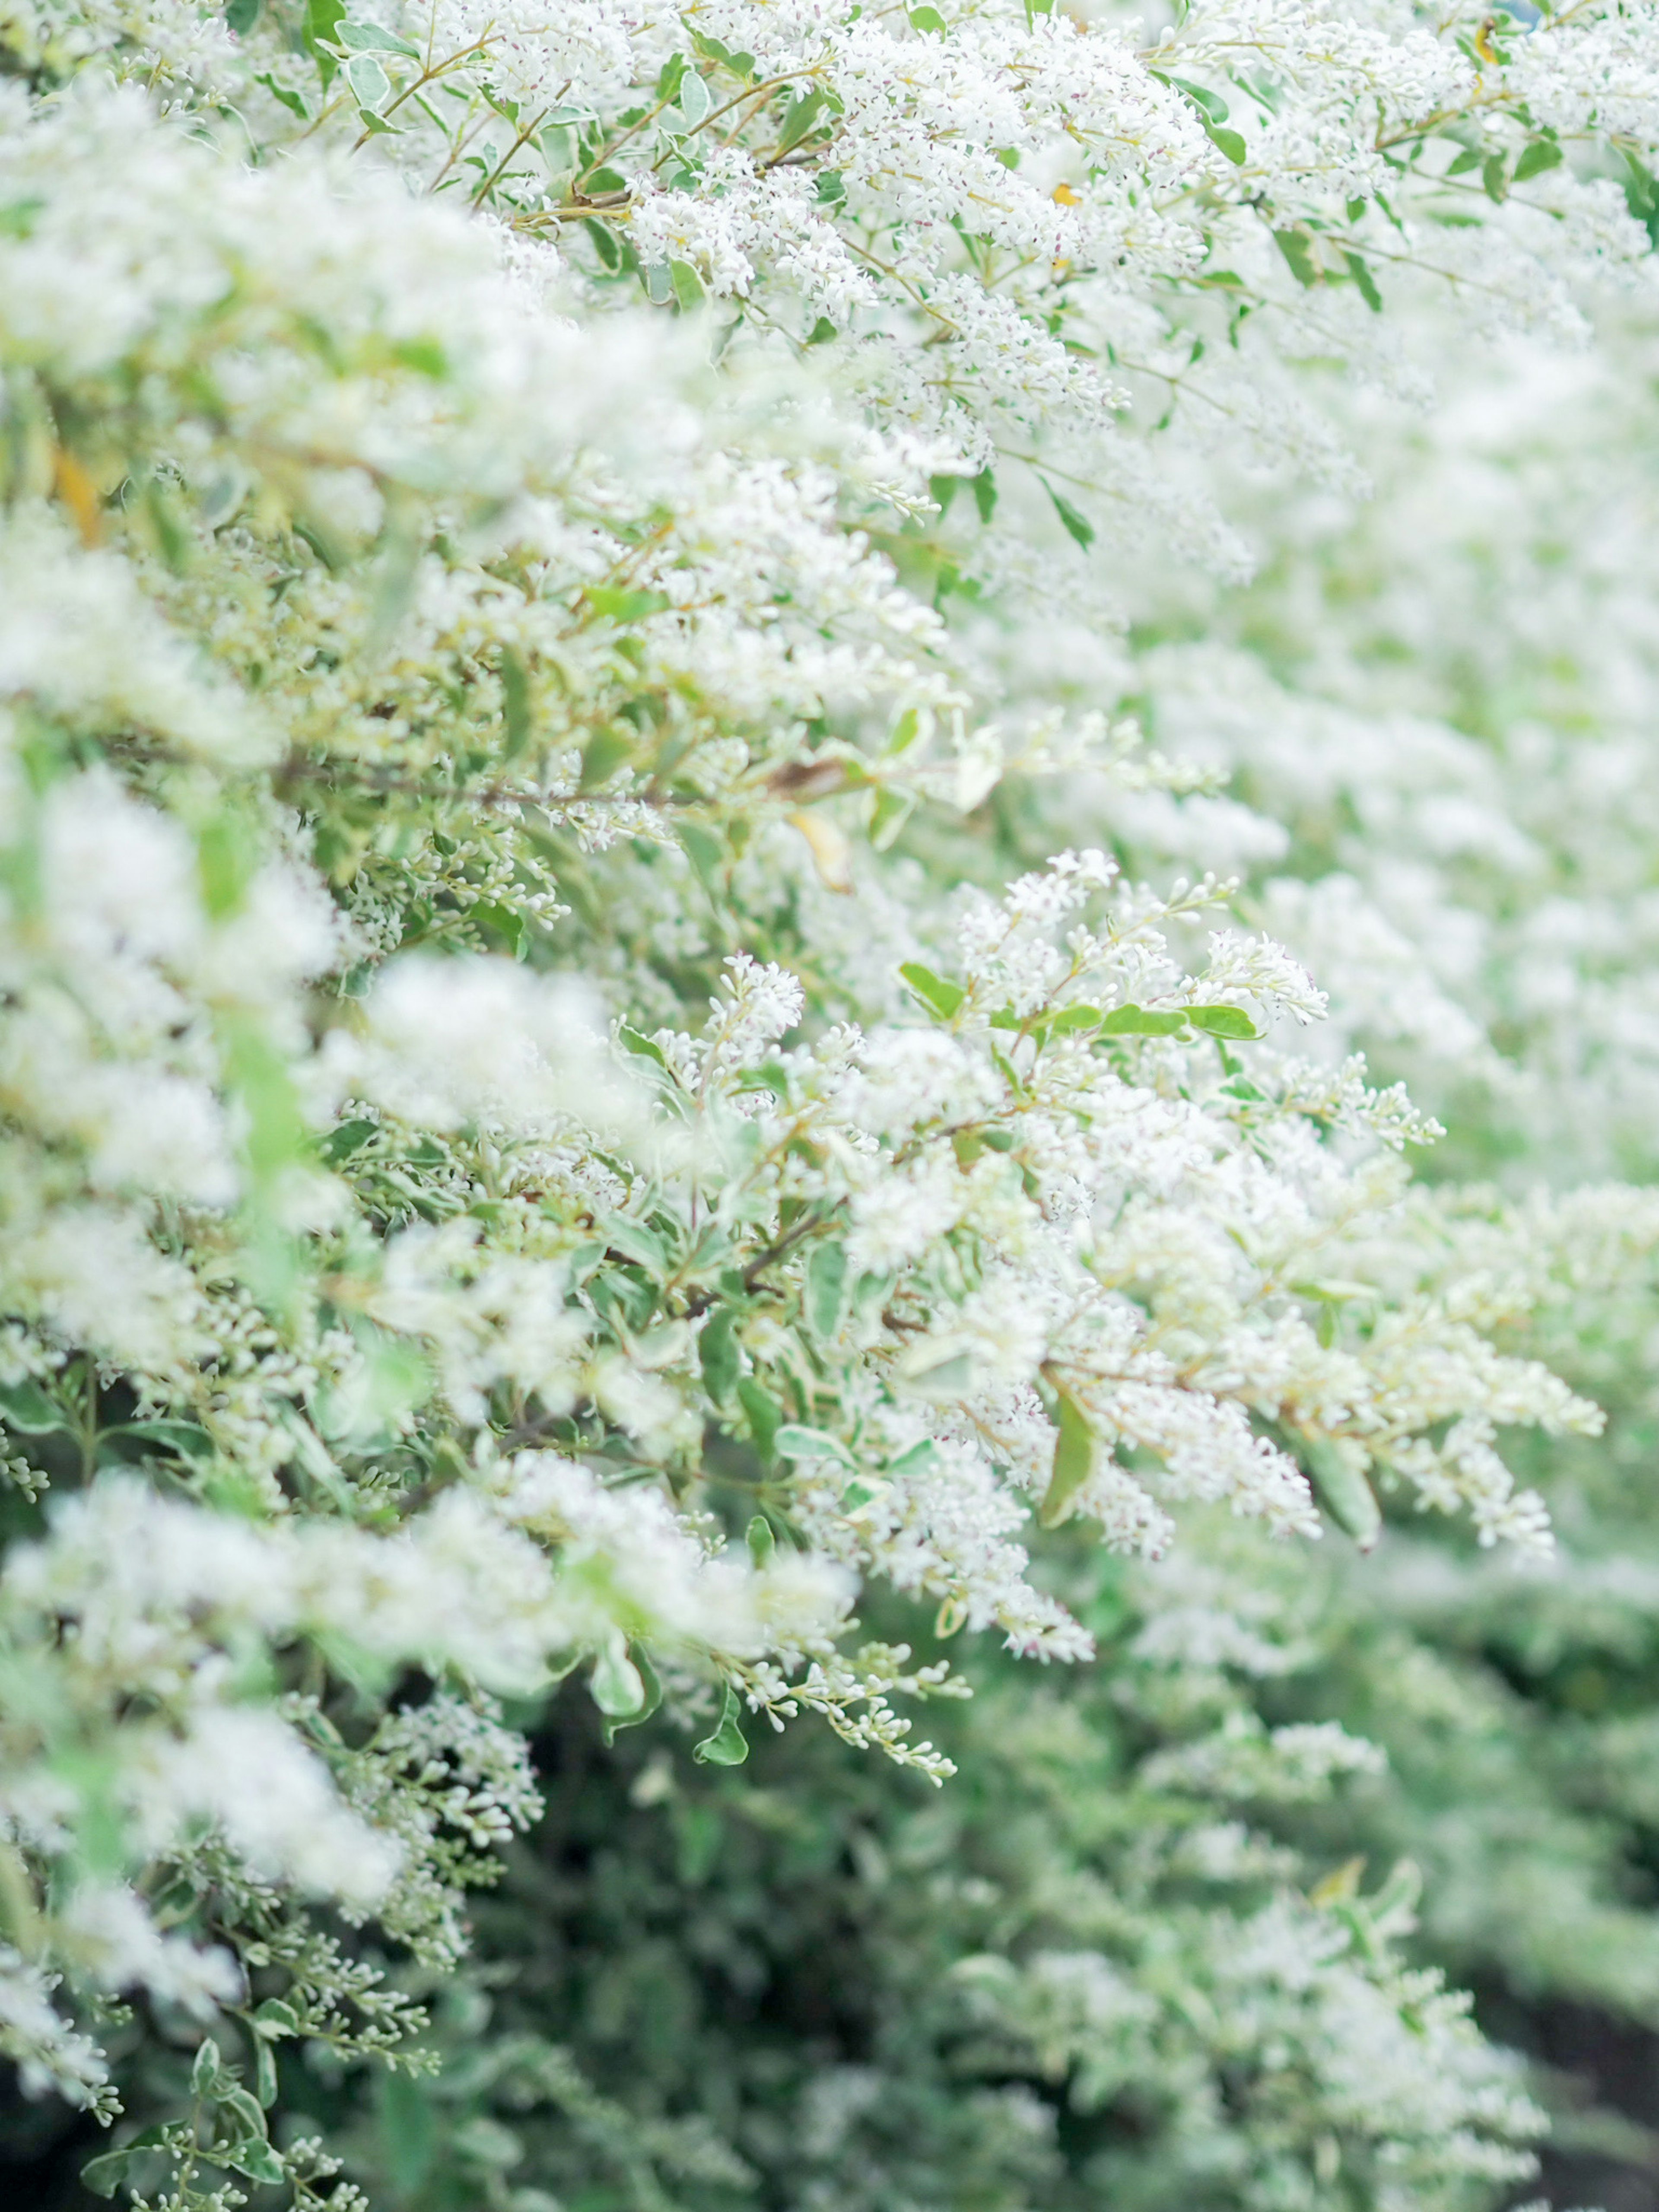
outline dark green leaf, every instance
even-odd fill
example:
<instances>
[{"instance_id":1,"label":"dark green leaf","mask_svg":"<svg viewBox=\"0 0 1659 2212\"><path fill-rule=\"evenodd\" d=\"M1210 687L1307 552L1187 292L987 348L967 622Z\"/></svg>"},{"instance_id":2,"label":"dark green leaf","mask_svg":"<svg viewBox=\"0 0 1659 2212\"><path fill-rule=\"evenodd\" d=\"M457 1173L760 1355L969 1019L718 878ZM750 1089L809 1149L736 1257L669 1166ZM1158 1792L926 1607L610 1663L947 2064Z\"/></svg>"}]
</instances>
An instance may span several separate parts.
<instances>
[{"instance_id":1,"label":"dark green leaf","mask_svg":"<svg viewBox=\"0 0 1659 2212\"><path fill-rule=\"evenodd\" d=\"M228 0L224 16L227 27L237 37L244 37L254 28L260 14L261 0Z\"/></svg>"}]
</instances>

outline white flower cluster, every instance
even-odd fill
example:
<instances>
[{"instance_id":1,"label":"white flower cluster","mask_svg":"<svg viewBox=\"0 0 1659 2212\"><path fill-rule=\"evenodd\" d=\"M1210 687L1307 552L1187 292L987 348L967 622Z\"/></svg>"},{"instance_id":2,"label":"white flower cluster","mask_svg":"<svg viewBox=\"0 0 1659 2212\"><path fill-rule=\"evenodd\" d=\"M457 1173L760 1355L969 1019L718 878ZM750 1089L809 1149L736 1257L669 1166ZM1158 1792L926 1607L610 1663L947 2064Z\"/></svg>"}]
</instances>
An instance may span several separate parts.
<instances>
[{"instance_id":1,"label":"white flower cluster","mask_svg":"<svg viewBox=\"0 0 1659 2212\"><path fill-rule=\"evenodd\" d=\"M135 1989L201 2015L287 1976L252 2033L389 2050L417 2017L309 1908L379 1924L432 1967L463 1948L460 1898L535 1804L524 1751L489 1698L541 1693L580 1663L608 1731L665 1711L706 1765L742 1761L746 1716L811 1713L938 1778L948 1765L890 1702L951 1693L945 1663L847 1639L860 1582L875 1577L1042 1658L1084 1656L1090 1635L1030 1570L1033 1531L1078 1516L1148 1559L1205 1500L1287 1535L1376 1535L1379 1488L1470 1516L1482 1539L1547 1543L1543 1511L1498 1455L1499 1430L1594 1432L1595 1409L1486 1334L1547 1294L1522 1267L1497 1302L1477 1237L1446 1255L1397 1156L1432 1127L1351 1055L1329 1065L1277 1049L1326 1000L1273 936L1194 927L1231 893L1209 876L1160 895L1075 843L1000 889L972 829L932 883L925 857L1021 767L1074 782L1116 771L1131 738L1099 714L975 714L997 648L940 611L1016 601L1120 515L1238 567L1196 466L1206 415L1340 475L1331 442L1287 397L1301 356L1372 357L1383 271L1568 312L1644 235L1561 151L1564 133L1646 149L1638 33L1540 24L1537 47L1370 5L1217 7L1144 50L1127 27L1022 9L703 8L309 12L301 43L240 4L235 36L160 0L148 11L48 6L6 16L0 157L0 1392L21 1522L0 1563L0 1871L18 1941L0 1978L0 2033L30 2081L109 2110L100 2060L50 2002ZM1192 1753L1217 1792L1312 1790L1365 1755L1319 1728ZM1526 106L1544 43L1604 89L1579 107ZM1444 805L1426 825L1449 853L1496 848ZM1155 391L1177 416L1164 444L1119 422ZM1047 1978L1087 2025L1111 2004L1066 1971ZM1349 2001L1322 1954L1301 1984Z\"/></svg>"}]
</instances>

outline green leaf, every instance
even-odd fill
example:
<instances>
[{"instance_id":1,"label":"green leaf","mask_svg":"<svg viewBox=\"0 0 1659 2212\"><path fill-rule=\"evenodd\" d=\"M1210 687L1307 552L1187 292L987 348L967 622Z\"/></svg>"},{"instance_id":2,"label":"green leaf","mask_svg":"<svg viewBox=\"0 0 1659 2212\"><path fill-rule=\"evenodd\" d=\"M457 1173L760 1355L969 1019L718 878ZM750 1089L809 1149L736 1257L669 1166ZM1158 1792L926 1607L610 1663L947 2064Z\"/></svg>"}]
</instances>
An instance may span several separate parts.
<instances>
[{"instance_id":1,"label":"green leaf","mask_svg":"<svg viewBox=\"0 0 1659 2212\"><path fill-rule=\"evenodd\" d=\"M1310 288L1320 283L1320 273L1313 260L1310 243L1307 234L1300 229L1274 229L1273 235L1295 280L1304 288Z\"/></svg>"},{"instance_id":2,"label":"green leaf","mask_svg":"<svg viewBox=\"0 0 1659 2212\"><path fill-rule=\"evenodd\" d=\"M261 0L229 0L223 15L227 28L240 38L246 36L257 25L261 8Z\"/></svg>"},{"instance_id":3,"label":"green leaf","mask_svg":"<svg viewBox=\"0 0 1659 2212\"><path fill-rule=\"evenodd\" d=\"M912 794L882 787L876 792L869 822L869 841L875 851L883 852L890 848L915 810L915 801Z\"/></svg>"},{"instance_id":4,"label":"green leaf","mask_svg":"<svg viewBox=\"0 0 1659 2212\"><path fill-rule=\"evenodd\" d=\"M587 588L585 595L587 605L595 613L622 623L638 621L665 610L671 603L666 594L656 590L632 589L623 586L593 586Z\"/></svg>"},{"instance_id":5,"label":"green leaf","mask_svg":"<svg viewBox=\"0 0 1659 2212\"><path fill-rule=\"evenodd\" d=\"M101 1432L100 1445L112 1440L118 1442L115 1457L137 1461L155 1451L165 1451L196 1463L210 1462L216 1455L216 1447L205 1431L193 1424L166 1419L118 1425Z\"/></svg>"},{"instance_id":6,"label":"green leaf","mask_svg":"<svg viewBox=\"0 0 1659 2212\"><path fill-rule=\"evenodd\" d=\"M1196 1029L1218 1038L1241 1041L1256 1040L1262 1034L1243 1010L1226 1005L1215 1004L1188 1006L1185 1011L1187 1018Z\"/></svg>"},{"instance_id":7,"label":"green leaf","mask_svg":"<svg viewBox=\"0 0 1659 2212\"><path fill-rule=\"evenodd\" d=\"M280 2155L267 2141L248 2140L231 2148L216 2148L207 2154L216 2163L226 2166L252 2180L265 2185L281 2185L287 2173Z\"/></svg>"},{"instance_id":8,"label":"green leaf","mask_svg":"<svg viewBox=\"0 0 1659 2212\"><path fill-rule=\"evenodd\" d=\"M840 1327L847 1285L847 1258L844 1246L838 1242L826 1242L815 1248L806 1263L805 1306L808 1327L822 1342L833 1338Z\"/></svg>"},{"instance_id":9,"label":"green leaf","mask_svg":"<svg viewBox=\"0 0 1659 2212\"><path fill-rule=\"evenodd\" d=\"M514 760L529 744L532 733L530 684L526 665L518 652L509 645L502 646L500 660L505 758Z\"/></svg>"},{"instance_id":10,"label":"green leaf","mask_svg":"<svg viewBox=\"0 0 1659 2212\"><path fill-rule=\"evenodd\" d=\"M483 934L489 948L502 951L515 959L523 957L526 948L526 925L524 915L495 902L478 902L467 910L467 921Z\"/></svg>"},{"instance_id":11,"label":"green leaf","mask_svg":"<svg viewBox=\"0 0 1659 2212\"><path fill-rule=\"evenodd\" d=\"M601 791L633 753L634 738L622 728L613 726L595 731L582 750L580 787L586 792Z\"/></svg>"},{"instance_id":12,"label":"green leaf","mask_svg":"<svg viewBox=\"0 0 1659 2212\"><path fill-rule=\"evenodd\" d=\"M763 1387L750 1376L742 1376L736 1384L736 1395L747 1419L757 1448L764 1458L771 1459L781 1419L781 1410Z\"/></svg>"},{"instance_id":13,"label":"green leaf","mask_svg":"<svg viewBox=\"0 0 1659 2212\"><path fill-rule=\"evenodd\" d=\"M619 268L622 259L622 247L606 223L595 218L586 218L582 225L601 262L608 270L615 271Z\"/></svg>"},{"instance_id":14,"label":"green leaf","mask_svg":"<svg viewBox=\"0 0 1659 2212\"><path fill-rule=\"evenodd\" d=\"M1043 1528L1053 1528L1065 1520L1070 1511L1072 1500L1095 1471L1102 1448L1085 1414L1067 1392L1057 1389L1056 1442L1051 1478L1039 1508L1038 1519Z\"/></svg>"},{"instance_id":15,"label":"green leaf","mask_svg":"<svg viewBox=\"0 0 1659 2212\"><path fill-rule=\"evenodd\" d=\"M344 15L343 0L307 0L301 36L307 50L317 63L325 88L331 83L337 66L334 58L324 50L326 44L337 43L337 30Z\"/></svg>"},{"instance_id":16,"label":"green leaf","mask_svg":"<svg viewBox=\"0 0 1659 2212\"><path fill-rule=\"evenodd\" d=\"M770 1523L763 1515L755 1515L749 1522L746 1531L746 1543L752 1563L757 1569L763 1569L770 1562L775 1549L775 1536Z\"/></svg>"},{"instance_id":17,"label":"green leaf","mask_svg":"<svg viewBox=\"0 0 1659 2212\"><path fill-rule=\"evenodd\" d=\"M420 59L419 49L409 41L386 30L376 22L343 21L338 26L335 42L352 52L372 51L391 52L416 60Z\"/></svg>"},{"instance_id":18,"label":"green leaf","mask_svg":"<svg viewBox=\"0 0 1659 2212\"><path fill-rule=\"evenodd\" d=\"M1324 1439L1300 1438L1298 1447L1317 1500L1337 1526L1351 1537L1363 1553L1374 1547L1382 1529L1382 1517L1374 1492L1364 1474L1352 1468L1334 1444Z\"/></svg>"},{"instance_id":19,"label":"green leaf","mask_svg":"<svg viewBox=\"0 0 1659 2212\"><path fill-rule=\"evenodd\" d=\"M622 1729L641 1725L658 1711L662 1702L662 1686L644 1651L635 1645L629 1648L629 1656L634 1671L643 1688L643 1699L638 1706L626 1712L611 1715L601 1723L601 1734L608 1747Z\"/></svg>"},{"instance_id":20,"label":"green leaf","mask_svg":"<svg viewBox=\"0 0 1659 2212\"><path fill-rule=\"evenodd\" d=\"M993 471L988 467L969 481L980 520L984 525L991 521L997 503L998 491Z\"/></svg>"},{"instance_id":21,"label":"green leaf","mask_svg":"<svg viewBox=\"0 0 1659 2212\"><path fill-rule=\"evenodd\" d=\"M699 1360L705 1384L717 1406L728 1405L738 1385L741 1370L741 1355L735 1334L738 1316L732 1307L720 1307L709 1316L698 1337Z\"/></svg>"},{"instance_id":22,"label":"green leaf","mask_svg":"<svg viewBox=\"0 0 1659 2212\"><path fill-rule=\"evenodd\" d=\"M1502 154L1495 154L1486 160L1481 166L1481 185L1487 196L1495 204L1501 204L1508 192L1506 160Z\"/></svg>"},{"instance_id":23,"label":"green leaf","mask_svg":"<svg viewBox=\"0 0 1659 2212\"><path fill-rule=\"evenodd\" d=\"M1206 137L1235 166L1243 166L1248 157L1248 150L1245 140L1237 131L1206 121L1203 125Z\"/></svg>"},{"instance_id":24,"label":"green leaf","mask_svg":"<svg viewBox=\"0 0 1659 2212\"><path fill-rule=\"evenodd\" d=\"M924 33L943 33L947 29L945 19L933 7L923 5L910 10L908 19L913 27Z\"/></svg>"},{"instance_id":25,"label":"green leaf","mask_svg":"<svg viewBox=\"0 0 1659 2212\"><path fill-rule=\"evenodd\" d=\"M1100 1024L1103 1036L1168 1036L1178 1033L1185 1027L1187 1017L1184 1012L1167 1012L1145 1009L1131 1002L1106 1012Z\"/></svg>"},{"instance_id":26,"label":"green leaf","mask_svg":"<svg viewBox=\"0 0 1659 2212\"><path fill-rule=\"evenodd\" d=\"M889 1474L895 1478L929 1472L939 1462L939 1455L937 1445L929 1438L923 1438L889 1463Z\"/></svg>"},{"instance_id":27,"label":"green leaf","mask_svg":"<svg viewBox=\"0 0 1659 2212\"><path fill-rule=\"evenodd\" d=\"M642 1715L647 1692L643 1679L628 1655L626 1645L619 1638L603 1650L596 1660L590 1680L590 1692L601 1712L616 1719Z\"/></svg>"},{"instance_id":28,"label":"green leaf","mask_svg":"<svg viewBox=\"0 0 1659 2212\"><path fill-rule=\"evenodd\" d=\"M725 849L718 835L708 827L694 822L685 822L680 825L680 842L696 873L713 899L719 900L723 893Z\"/></svg>"},{"instance_id":29,"label":"green leaf","mask_svg":"<svg viewBox=\"0 0 1659 2212\"><path fill-rule=\"evenodd\" d=\"M677 258L669 263L670 279L676 303L682 312L690 313L707 303L707 294L700 274L690 262Z\"/></svg>"},{"instance_id":30,"label":"green leaf","mask_svg":"<svg viewBox=\"0 0 1659 2212\"><path fill-rule=\"evenodd\" d=\"M622 173L606 167L602 167L586 173L579 185L581 196L591 198L606 194L625 191L628 188L627 179Z\"/></svg>"},{"instance_id":31,"label":"green leaf","mask_svg":"<svg viewBox=\"0 0 1659 2212\"><path fill-rule=\"evenodd\" d=\"M948 1020L957 1012L966 997L966 991L961 987L940 978L919 963L904 963L900 967L900 975L914 994L940 1020Z\"/></svg>"},{"instance_id":32,"label":"green leaf","mask_svg":"<svg viewBox=\"0 0 1659 2212\"><path fill-rule=\"evenodd\" d=\"M270 2039L256 2034L253 2040L256 2093L262 2106L269 2111L276 2104L279 2090L278 2072L275 2056Z\"/></svg>"},{"instance_id":33,"label":"green leaf","mask_svg":"<svg viewBox=\"0 0 1659 2212\"><path fill-rule=\"evenodd\" d=\"M371 112L376 112L391 94L391 83L384 68L374 54L358 53L352 55L344 65L343 76L353 94L362 108Z\"/></svg>"},{"instance_id":34,"label":"green leaf","mask_svg":"<svg viewBox=\"0 0 1659 2212\"><path fill-rule=\"evenodd\" d=\"M1344 258L1352 276L1368 307L1374 313L1382 313L1383 301L1367 264L1359 254L1347 250Z\"/></svg>"},{"instance_id":35,"label":"green leaf","mask_svg":"<svg viewBox=\"0 0 1659 2212\"><path fill-rule=\"evenodd\" d=\"M605 1218L599 1226L611 1248L659 1276L667 1273L668 1255L660 1237L644 1224L625 1217L614 1215Z\"/></svg>"},{"instance_id":36,"label":"green leaf","mask_svg":"<svg viewBox=\"0 0 1659 2212\"><path fill-rule=\"evenodd\" d=\"M780 155L793 149L811 130L824 106L824 94L821 88L813 87L793 100L786 111L781 130L778 149Z\"/></svg>"},{"instance_id":37,"label":"green leaf","mask_svg":"<svg viewBox=\"0 0 1659 2212\"><path fill-rule=\"evenodd\" d=\"M687 70L679 84L678 104L687 131L694 130L703 122L713 108L714 100L705 79L696 70Z\"/></svg>"},{"instance_id":38,"label":"green leaf","mask_svg":"<svg viewBox=\"0 0 1659 2212\"><path fill-rule=\"evenodd\" d=\"M1516 163L1513 182L1521 183L1561 164L1564 157L1560 145L1550 140L1540 138L1531 141L1523 149Z\"/></svg>"},{"instance_id":39,"label":"green leaf","mask_svg":"<svg viewBox=\"0 0 1659 2212\"><path fill-rule=\"evenodd\" d=\"M1221 94L1194 82L1153 67L1148 72L1158 81L1182 94L1190 105L1197 108L1201 116L1218 123L1225 123L1230 112L1227 102Z\"/></svg>"},{"instance_id":40,"label":"green leaf","mask_svg":"<svg viewBox=\"0 0 1659 2212\"><path fill-rule=\"evenodd\" d=\"M737 1693L729 1685L726 1686L720 1720L713 1733L694 1747L693 1758L698 1763L734 1767L745 1762L749 1754L749 1746L739 1724L740 1703Z\"/></svg>"},{"instance_id":41,"label":"green leaf","mask_svg":"<svg viewBox=\"0 0 1659 2212\"><path fill-rule=\"evenodd\" d=\"M43 1434L69 1427L69 1419L33 1381L26 1379L12 1384L0 1386L0 1419L21 1434Z\"/></svg>"},{"instance_id":42,"label":"green leaf","mask_svg":"<svg viewBox=\"0 0 1659 2212\"><path fill-rule=\"evenodd\" d=\"M1096 534L1094 527L1082 514L1044 478L1043 485L1061 523L1080 549L1086 552L1092 544Z\"/></svg>"},{"instance_id":43,"label":"green leaf","mask_svg":"<svg viewBox=\"0 0 1659 2212\"><path fill-rule=\"evenodd\" d=\"M842 171L835 169L826 169L819 172L816 181L815 198L821 205L839 205L845 198L845 187Z\"/></svg>"},{"instance_id":44,"label":"green leaf","mask_svg":"<svg viewBox=\"0 0 1659 2212\"><path fill-rule=\"evenodd\" d=\"M1465 149L1457 155L1449 165L1445 173L1449 178L1466 173L1480 166L1483 157L1477 150Z\"/></svg>"},{"instance_id":45,"label":"green leaf","mask_svg":"<svg viewBox=\"0 0 1659 2212\"><path fill-rule=\"evenodd\" d=\"M1082 1004L1077 1004L1065 1008L1054 1017L1048 1026L1051 1036L1061 1036L1100 1026L1106 1018L1099 1008Z\"/></svg>"},{"instance_id":46,"label":"green leaf","mask_svg":"<svg viewBox=\"0 0 1659 2212\"><path fill-rule=\"evenodd\" d=\"M337 1127L322 1143L319 1149L322 1157L330 1165L338 1165L361 1150L379 1133L379 1124L362 1118L351 1120Z\"/></svg>"},{"instance_id":47,"label":"green leaf","mask_svg":"<svg viewBox=\"0 0 1659 2212\"><path fill-rule=\"evenodd\" d=\"M112 2199L125 2180L133 2163L149 2151L165 2148L166 2131L162 2127L151 2125L120 2148L100 2154L81 2170L82 2185L98 2197Z\"/></svg>"},{"instance_id":48,"label":"green leaf","mask_svg":"<svg viewBox=\"0 0 1659 2212\"><path fill-rule=\"evenodd\" d=\"M830 1458L851 1465L851 1456L839 1439L826 1432L800 1425L787 1423L780 1425L775 1431L773 1448L779 1456L793 1460Z\"/></svg>"},{"instance_id":49,"label":"green leaf","mask_svg":"<svg viewBox=\"0 0 1659 2212\"><path fill-rule=\"evenodd\" d=\"M667 1062L661 1049L652 1038L627 1024L619 1024L617 1032L618 1041L630 1054L648 1059L659 1067L666 1070Z\"/></svg>"},{"instance_id":50,"label":"green leaf","mask_svg":"<svg viewBox=\"0 0 1659 2212\"><path fill-rule=\"evenodd\" d=\"M212 2098L229 2078L224 2074L219 2049L214 2039L210 2035L204 2036L195 2054L191 2070L191 2087L198 2097Z\"/></svg>"}]
</instances>

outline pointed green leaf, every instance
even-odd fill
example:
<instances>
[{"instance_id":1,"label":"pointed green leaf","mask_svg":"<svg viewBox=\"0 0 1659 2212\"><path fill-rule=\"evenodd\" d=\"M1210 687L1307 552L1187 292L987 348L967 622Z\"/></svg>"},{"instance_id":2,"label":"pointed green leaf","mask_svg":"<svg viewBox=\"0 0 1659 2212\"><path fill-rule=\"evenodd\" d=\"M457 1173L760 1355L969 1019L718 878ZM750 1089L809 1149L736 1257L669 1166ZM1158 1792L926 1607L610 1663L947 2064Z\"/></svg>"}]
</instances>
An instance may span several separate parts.
<instances>
[{"instance_id":1,"label":"pointed green leaf","mask_svg":"<svg viewBox=\"0 0 1659 2212\"><path fill-rule=\"evenodd\" d=\"M737 1313L730 1307L719 1307L710 1315L698 1337L699 1361L704 1382L717 1406L727 1406L738 1384L741 1370L741 1353L736 1339Z\"/></svg>"},{"instance_id":2,"label":"pointed green leaf","mask_svg":"<svg viewBox=\"0 0 1659 2212\"><path fill-rule=\"evenodd\" d=\"M1093 525L1045 479L1043 485L1062 525L1081 550L1086 552L1093 543L1096 534Z\"/></svg>"},{"instance_id":3,"label":"pointed green leaf","mask_svg":"<svg viewBox=\"0 0 1659 2212\"><path fill-rule=\"evenodd\" d=\"M900 967L900 975L915 995L939 1018L947 1020L956 1013L967 994L962 987L941 979L919 963L904 963Z\"/></svg>"},{"instance_id":4,"label":"pointed green leaf","mask_svg":"<svg viewBox=\"0 0 1659 2212\"><path fill-rule=\"evenodd\" d=\"M837 1333L842 1314L847 1281L847 1258L844 1246L836 1241L819 1244L811 1254L806 1264L805 1306L808 1326L820 1340L829 1340Z\"/></svg>"},{"instance_id":5,"label":"pointed green leaf","mask_svg":"<svg viewBox=\"0 0 1659 2212\"><path fill-rule=\"evenodd\" d=\"M1183 1012L1147 1010L1131 1002L1108 1012L1101 1024L1102 1034L1108 1036L1166 1036L1176 1034L1185 1027L1187 1017Z\"/></svg>"},{"instance_id":6,"label":"pointed green leaf","mask_svg":"<svg viewBox=\"0 0 1659 2212\"><path fill-rule=\"evenodd\" d=\"M713 1732L693 1747L693 1759L698 1763L734 1767L744 1763L749 1756L749 1746L739 1724L740 1701L736 1692L729 1685L726 1686L720 1721Z\"/></svg>"},{"instance_id":7,"label":"pointed green leaf","mask_svg":"<svg viewBox=\"0 0 1659 2212\"><path fill-rule=\"evenodd\" d=\"M1353 1468L1334 1444L1324 1439L1309 1438L1298 1440L1299 1449L1318 1502L1339 1528L1350 1536L1363 1553L1372 1549L1381 1534L1382 1516L1375 1495L1364 1475Z\"/></svg>"},{"instance_id":8,"label":"pointed green leaf","mask_svg":"<svg viewBox=\"0 0 1659 2212\"><path fill-rule=\"evenodd\" d=\"M1058 1390L1057 1434L1051 1478L1039 1509L1038 1519L1043 1528L1053 1528L1067 1518L1073 1499L1096 1469L1101 1446L1082 1411L1067 1392Z\"/></svg>"},{"instance_id":9,"label":"pointed green leaf","mask_svg":"<svg viewBox=\"0 0 1659 2212\"><path fill-rule=\"evenodd\" d=\"M1249 1015L1241 1009L1228 1005L1213 1004L1188 1006L1186 1016L1194 1027L1214 1037L1239 1041L1255 1040L1261 1035Z\"/></svg>"}]
</instances>

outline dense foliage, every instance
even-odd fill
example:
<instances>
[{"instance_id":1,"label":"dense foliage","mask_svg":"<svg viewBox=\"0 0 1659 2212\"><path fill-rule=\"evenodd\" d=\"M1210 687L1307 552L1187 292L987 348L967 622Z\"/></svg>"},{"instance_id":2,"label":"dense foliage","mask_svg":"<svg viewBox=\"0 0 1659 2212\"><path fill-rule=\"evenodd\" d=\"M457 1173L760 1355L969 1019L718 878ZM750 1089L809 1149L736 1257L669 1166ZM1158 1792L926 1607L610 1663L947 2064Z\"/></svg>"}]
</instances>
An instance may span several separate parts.
<instances>
[{"instance_id":1,"label":"dense foliage","mask_svg":"<svg viewBox=\"0 0 1659 2212\"><path fill-rule=\"evenodd\" d=\"M1462 1979L1515 2008L1565 1996L1659 2026L1650 1686L1659 1656L1659 1547L1640 1494L1656 1357L1651 795L1634 799L1655 704L1649 368L1659 35L1650 9L1218 0L1161 27L1040 7L414 0L19 4L0 14L0 2025L33 2190L167 2209L857 2212L1491 2207L1532 2173L1550 2083L1475 2026Z\"/></svg>"}]
</instances>

